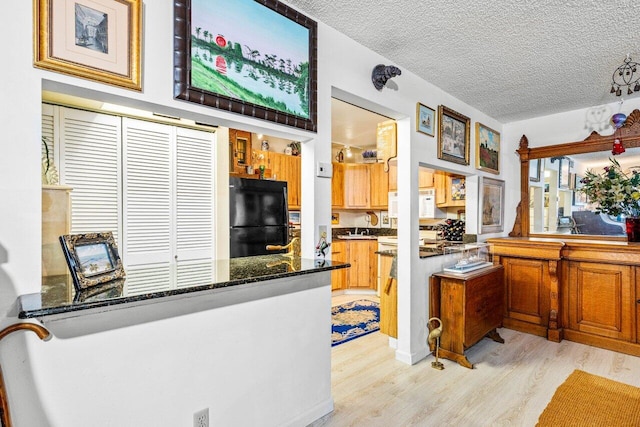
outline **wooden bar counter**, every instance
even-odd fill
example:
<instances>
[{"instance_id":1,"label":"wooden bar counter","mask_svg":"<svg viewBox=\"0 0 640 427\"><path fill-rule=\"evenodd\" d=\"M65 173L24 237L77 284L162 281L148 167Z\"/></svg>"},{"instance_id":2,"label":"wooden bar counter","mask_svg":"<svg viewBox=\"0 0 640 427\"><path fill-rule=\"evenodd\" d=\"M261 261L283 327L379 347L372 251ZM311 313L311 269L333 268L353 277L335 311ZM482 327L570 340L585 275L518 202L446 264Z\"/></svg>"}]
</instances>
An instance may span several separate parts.
<instances>
[{"instance_id":1,"label":"wooden bar counter","mask_svg":"<svg viewBox=\"0 0 640 427\"><path fill-rule=\"evenodd\" d=\"M499 238L486 240L492 245L494 263L504 266L504 280L505 300L503 325L508 328L539 335L556 342L565 339L633 355L640 357L640 244L620 241L530 238Z\"/></svg>"}]
</instances>

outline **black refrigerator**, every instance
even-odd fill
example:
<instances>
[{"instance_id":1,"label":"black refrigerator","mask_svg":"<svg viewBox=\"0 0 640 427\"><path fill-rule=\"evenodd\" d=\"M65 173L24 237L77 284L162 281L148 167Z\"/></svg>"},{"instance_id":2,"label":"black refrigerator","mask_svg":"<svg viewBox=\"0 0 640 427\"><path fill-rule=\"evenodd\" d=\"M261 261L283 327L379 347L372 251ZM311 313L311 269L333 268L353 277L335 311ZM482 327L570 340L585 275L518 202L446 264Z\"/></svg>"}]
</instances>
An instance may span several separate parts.
<instances>
[{"instance_id":1,"label":"black refrigerator","mask_svg":"<svg viewBox=\"0 0 640 427\"><path fill-rule=\"evenodd\" d=\"M229 187L230 209L230 258L278 253L284 251L266 251L266 245L286 245L289 239L287 193L287 183L282 181L250 179L230 177Z\"/></svg>"}]
</instances>

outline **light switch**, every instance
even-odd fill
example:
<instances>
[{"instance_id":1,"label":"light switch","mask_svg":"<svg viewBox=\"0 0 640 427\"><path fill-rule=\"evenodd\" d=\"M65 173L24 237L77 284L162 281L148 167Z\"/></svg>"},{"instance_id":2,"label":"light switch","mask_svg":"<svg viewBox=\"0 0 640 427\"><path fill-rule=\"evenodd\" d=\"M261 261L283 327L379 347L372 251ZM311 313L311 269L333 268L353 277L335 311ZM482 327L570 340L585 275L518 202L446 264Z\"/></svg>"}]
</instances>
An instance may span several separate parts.
<instances>
[{"instance_id":1,"label":"light switch","mask_svg":"<svg viewBox=\"0 0 640 427\"><path fill-rule=\"evenodd\" d=\"M316 172L317 177L324 177L331 178L332 176L332 164L330 163L318 162L317 165L317 174Z\"/></svg>"}]
</instances>

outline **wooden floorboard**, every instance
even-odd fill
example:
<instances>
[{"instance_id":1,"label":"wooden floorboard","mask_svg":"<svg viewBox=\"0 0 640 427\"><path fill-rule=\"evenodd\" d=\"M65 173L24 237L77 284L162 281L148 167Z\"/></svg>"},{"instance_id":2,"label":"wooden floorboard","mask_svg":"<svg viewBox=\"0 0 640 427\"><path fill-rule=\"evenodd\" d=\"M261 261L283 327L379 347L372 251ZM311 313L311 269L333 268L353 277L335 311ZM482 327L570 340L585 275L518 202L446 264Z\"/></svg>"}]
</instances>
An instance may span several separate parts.
<instances>
[{"instance_id":1,"label":"wooden floorboard","mask_svg":"<svg viewBox=\"0 0 640 427\"><path fill-rule=\"evenodd\" d=\"M640 358L567 341L555 343L540 337L503 328L498 331L505 340L504 345L485 338L466 352L469 361L475 365L473 371L448 360L442 360L446 369L439 371L432 368L433 355L412 366L395 360L395 350L389 347L387 336L376 332L332 348L332 391L335 407L333 412L311 424L312 427L349 426L534 426L559 385L577 368L584 371L636 386L640 386Z\"/></svg>"}]
</instances>

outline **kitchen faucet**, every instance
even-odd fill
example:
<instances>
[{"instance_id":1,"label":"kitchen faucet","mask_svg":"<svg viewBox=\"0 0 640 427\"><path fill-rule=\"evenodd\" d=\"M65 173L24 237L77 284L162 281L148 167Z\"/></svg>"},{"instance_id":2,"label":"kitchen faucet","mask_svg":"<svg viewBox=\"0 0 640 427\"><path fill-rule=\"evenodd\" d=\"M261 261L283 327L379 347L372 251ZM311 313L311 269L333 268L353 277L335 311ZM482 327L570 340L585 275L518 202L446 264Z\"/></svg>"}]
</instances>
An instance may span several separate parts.
<instances>
[{"instance_id":1,"label":"kitchen faucet","mask_svg":"<svg viewBox=\"0 0 640 427\"><path fill-rule=\"evenodd\" d=\"M356 225L354 233L355 234L357 235L358 233L358 228Z\"/></svg>"}]
</instances>

